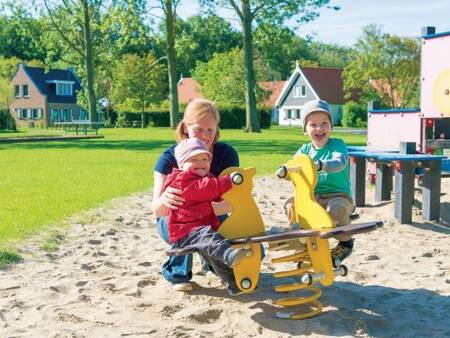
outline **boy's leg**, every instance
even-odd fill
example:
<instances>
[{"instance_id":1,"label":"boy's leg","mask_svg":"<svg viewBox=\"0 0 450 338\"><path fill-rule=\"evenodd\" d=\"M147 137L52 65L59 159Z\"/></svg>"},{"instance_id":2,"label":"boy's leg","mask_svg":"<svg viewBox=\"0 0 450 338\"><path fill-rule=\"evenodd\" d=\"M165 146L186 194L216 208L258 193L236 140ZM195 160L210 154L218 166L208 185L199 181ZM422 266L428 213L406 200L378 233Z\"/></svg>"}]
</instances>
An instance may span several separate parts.
<instances>
[{"instance_id":1,"label":"boy's leg","mask_svg":"<svg viewBox=\"0 0 450 338\"><path fill-rule=\"evenodd\" d=\"M162 270L162 274L167 281L174 284L178 284L174 287L184 286L179 290L187 291L192 288L186 285L186 283L189 283L192 278L192 262L193 258L191 253L190 255L176 256L170 256L167 261L163 265ZM158 219L156 224L159 234L162 239L168 243L169 238L168 234L167 217L163 217Z\"/></svg>"},{"instance_id":2,"label":"boy's leg","mask_svg":"<svg viewBox=\"0 0 450 338\"><path fill-rule=\"evenodd\" d=\"M333 219L336 223L337 226L341 226L346 225L351 223L350 216L354 208L353 204L349 198L340 196L332 196L326 197L318 198L318 202L323 206ZM344 235L342 236L337 236L336 238L339 242L337 246L331 250L332 255L333 259L337 259L341 262L346 258L352 253L354 241L351 235Z\"/></svg>"}]
</instances>

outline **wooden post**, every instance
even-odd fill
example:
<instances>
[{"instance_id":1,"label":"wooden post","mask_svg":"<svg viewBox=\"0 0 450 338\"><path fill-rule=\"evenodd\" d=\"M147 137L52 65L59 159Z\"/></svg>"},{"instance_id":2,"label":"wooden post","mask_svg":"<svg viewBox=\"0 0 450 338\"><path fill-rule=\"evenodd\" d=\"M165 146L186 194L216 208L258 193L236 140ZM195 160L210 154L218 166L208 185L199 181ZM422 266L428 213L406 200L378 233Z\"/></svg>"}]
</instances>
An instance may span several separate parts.
<instances>
[{"instance_id":1,"label":"wooden post","mask_svg":"<svg viewBox=\"0 0 450 338\"><path fill-rule=\"evenodd\" d=\"M411 223L412 219L412 205L414 197L414 161L397 161L396 165L395 176L395 210L394 214L396 219L402 223Z\"/></svg>"},{"instance_id":2,"label":"wooden post","mask_svg":"<svg viewBox=\"0 0 450 338\"><path fill-rule=\"evenodd\" d=\"M353 199L356 207L363 207L365 204L365 185L366 163L366 159L362 157L354 157L350 156L350 179Z\"/></svg>"},{"instance_id":3,"label":"wooden post","mask_svg":"<svg viewBox=\"0 0 450 338\"><path fill-rule=\"evenodd\" d=\"M392 183L392 171L391 166L389 166L385 163L376 163L376 173L375 196L375 201L377 202L389 200L391 199Z\"/></svg>"},{"instance_id":4,"label":"wooden post","mask_svg":"<svg viewBox=\"0 0 450 338\"><path fill-rule=\"evenodd\" d=\"M434 160L429 162L429 168L425 168L422 183L423 181L422 192L422 215L425 220L435 220L439 219L440 215L440 203L441 181L441 160Z\"/></svg>"}]
</instances>

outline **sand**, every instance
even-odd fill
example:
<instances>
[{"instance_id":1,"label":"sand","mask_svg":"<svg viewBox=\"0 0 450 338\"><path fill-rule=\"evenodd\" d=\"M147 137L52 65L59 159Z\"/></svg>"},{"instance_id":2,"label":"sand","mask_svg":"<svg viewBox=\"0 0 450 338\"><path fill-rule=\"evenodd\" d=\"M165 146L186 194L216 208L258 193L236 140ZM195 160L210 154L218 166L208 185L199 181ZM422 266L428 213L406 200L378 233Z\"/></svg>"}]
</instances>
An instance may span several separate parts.
<instances>
[{"instance_id":1,"label":"sand","mask_svg":"<svg viewBox=\"0 0 450 338\"><path fill-rule=\"evenodd\" d=\"M46 236L37 236L21 244L19 249L25 261L8 269L0 270L0 337L292 337L310 336L315 337L450 337L450 179L442 179L441 218L440 222L423 222L419 209L414 208L413 224L399 224L393 217L393 201L374 205L374 188L367 190L368 207L358 209L361 218L355 222L381 220L386 223L382 229L356 237L354 254L345 261L350 271L348 277L338 277L331 287L322 287L324 310L318 317L300 321L275 319L275 313L279 310L272 301L280 297L272 288L286 281L272 277L272 273L283 269L283 265L271 263L270 258L280 256L280 252L268 252L262 266L259 288L256 293L230 298L215 275L202 275L197 255L194 260L194 289L192 293L175 292L161 275L160 268L166 258L163 253L168 247L158 236L150 209L151 193L145 193L115 200L103 207L73 216L65 222L68 226L59 230L65 238L57 251L48 253L39 248ZM292 189L288 183L268 177L261 177L256 180L255 195L267 227L287 225L280 208ZM420 193L416 191L416 205L420 206Z\"/></svg>"}]
</instances>

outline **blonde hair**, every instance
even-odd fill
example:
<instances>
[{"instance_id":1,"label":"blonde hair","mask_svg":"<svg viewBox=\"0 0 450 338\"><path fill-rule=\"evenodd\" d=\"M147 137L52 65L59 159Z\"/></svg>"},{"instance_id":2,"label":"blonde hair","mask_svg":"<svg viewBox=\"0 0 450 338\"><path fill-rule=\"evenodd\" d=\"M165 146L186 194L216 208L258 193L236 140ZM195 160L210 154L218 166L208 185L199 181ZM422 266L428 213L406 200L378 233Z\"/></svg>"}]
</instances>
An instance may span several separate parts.
<instances>
[{"instance_id":1,"label":"blonde hair","mask_svg":"<svg viewBox=\"0 0 450 338\"><path fill-rule=\"evenodd\" d=\"M187 124L192 124L197 122L206 116L210 115L216 122L216 133L213 141L214 145L218 140L219 136L219 132L220 114L215 105L212 101L207 100L203 99L195 99L189 103L185 109L184 113L183 118L178 125L176 131L175 135L177 143L184 139L189 138L188 134L184 131Z\"/></svg>"}]
</instances>

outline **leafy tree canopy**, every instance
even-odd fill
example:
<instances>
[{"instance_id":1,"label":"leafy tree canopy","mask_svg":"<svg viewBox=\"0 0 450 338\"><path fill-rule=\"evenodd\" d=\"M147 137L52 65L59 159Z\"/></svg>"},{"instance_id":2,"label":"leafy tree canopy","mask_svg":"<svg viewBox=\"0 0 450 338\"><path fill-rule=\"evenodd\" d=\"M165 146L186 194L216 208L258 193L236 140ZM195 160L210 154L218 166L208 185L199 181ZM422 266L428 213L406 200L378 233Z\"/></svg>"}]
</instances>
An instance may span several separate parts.
<instances>
[{"instance_id":1,"label":"leafy tree canopy","mask_svg":"<svg viewBox=\"0 0 450 338\"><path fill-rule=\"evenodd\" d=\"M245 75L245 71L242 66L243 50L236 48L228 52L222 53L216 53L210 61L206 63L198 63L196 68L193 74L193 78L200 84L203 96L220 104L230 104L243 106L245 101L245 82L242 80ZM259 81L268 81L273 78L272 71L268 65L260 57L255 63L256 76ZM257 100L261 102L267 95L261 87L256 86Z\"/></svg>"},{"instance_id":2,"label":"leafy tree canopy","mask_svg":"<svg viewBox=\"0 0 450 338\"><path fill-rule=\"evenodd\" d=\"M396 108L418 106L418 99L420 68L420 44L418 39L400 37L384 33L375 25L369 25L363 29L363 35L356 43L353 55L353 60L344 71L344 88L348 96L357 91L361 92L362 98L367 100L376 99L380 101L387 107Z\"/></svg>"}]
</instances>

